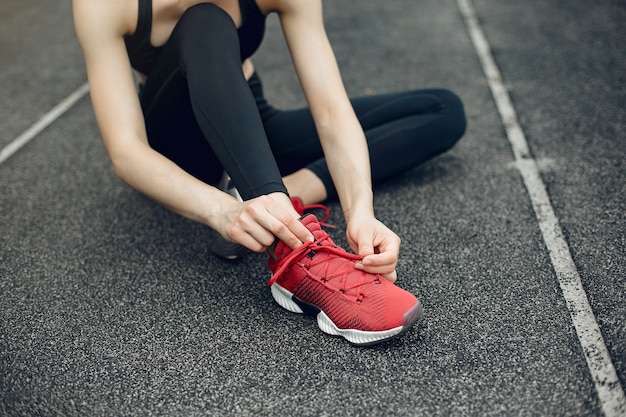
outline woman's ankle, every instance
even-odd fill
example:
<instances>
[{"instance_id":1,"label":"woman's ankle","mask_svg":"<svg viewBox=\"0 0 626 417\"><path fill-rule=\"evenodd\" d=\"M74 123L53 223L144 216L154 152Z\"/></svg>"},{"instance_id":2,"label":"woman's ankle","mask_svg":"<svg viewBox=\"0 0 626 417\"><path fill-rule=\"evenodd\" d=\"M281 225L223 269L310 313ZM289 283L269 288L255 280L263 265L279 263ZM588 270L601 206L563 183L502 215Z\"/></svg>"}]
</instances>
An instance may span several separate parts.
<instances>
[{"instance_id":1,"label":"woman's ankle","mask_svg":"<svg viewBox=\"0 0 626 417\"><path fill-rule=\"evenodd\" d=\"M283 181L291 196L298 197L302 200L303 204L308 205L323 202L327 197L327 192L324 184L318 176L314 174L311 170L305 168L297 171L283 178Z\"/></svg>"}]
</instances>

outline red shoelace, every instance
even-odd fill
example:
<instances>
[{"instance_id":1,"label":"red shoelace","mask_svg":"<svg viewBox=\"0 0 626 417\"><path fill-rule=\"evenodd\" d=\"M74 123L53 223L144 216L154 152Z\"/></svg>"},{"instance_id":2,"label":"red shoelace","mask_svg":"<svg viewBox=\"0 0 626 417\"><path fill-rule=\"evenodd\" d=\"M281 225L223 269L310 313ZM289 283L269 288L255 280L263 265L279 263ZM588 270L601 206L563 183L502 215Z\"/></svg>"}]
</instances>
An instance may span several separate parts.
<instances>
[{"instance_id":1,"label":"red shoelace","mask_svg":"<svg viewBox=\"0 0 626 417\"><path fill-rule=\"evenodd\" d=\"M325 227L331 228L335 228L335 226L331 224L326 223L330 216L330 210L325 205L321 204L316 204L304 205L302 201L299 197L291 197L291 201L294 208L300 215L304 215L305 212L317 209L324 211L324 217L320 220L320 224Z\"/></svg>"},{"instance_id":2,"label":"red shoelace","mask_svg":"<svg viewBox=\"0 0 626 417\"><path fill-rule=\"evenodd\" d=\"M286 257L280 261L280 265L268 282L269 286L273 285L288 268L292 265L297 264L299 260L310 253L327 252L341 258L345 261L342 268L336 268L336 262L333 267L334 271L329 272L330 264L328 257L320 257L316 260L314 255L310 257L311 261L309 265L299 264L305 269L308 275L325 283L336 278L343 278L337 287L342 294L347 294L351 290L356 290L356 297L357 301L362 301L362 294L358 288L369 283L377 281L381 278L377 275L370 274L364 271L358 270L354 267L353 261L362 260L361 256L355 254L349 253L342 249L335 246L321 244L327 237L319 241L307 242L295 249ZM327 265L320 271L315 271L321 275L314 274L309 270L323 263ZM354 274L359 273L360 280L354 280ZM348 277L351 276L353 282L348 285ZM368 277L376 277L373 279L368 279Z\"/></svg>"}]
</instances>

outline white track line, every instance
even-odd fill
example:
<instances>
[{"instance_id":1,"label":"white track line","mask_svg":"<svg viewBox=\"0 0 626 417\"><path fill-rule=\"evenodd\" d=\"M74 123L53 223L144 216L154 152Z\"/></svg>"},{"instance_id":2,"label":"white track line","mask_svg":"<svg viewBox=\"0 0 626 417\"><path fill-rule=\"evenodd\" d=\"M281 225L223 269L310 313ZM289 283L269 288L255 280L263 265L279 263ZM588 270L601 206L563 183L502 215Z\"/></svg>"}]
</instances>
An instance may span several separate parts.
<instances>
[{"instance_id":1,"label":"white track line","mask_svg":"<svg viewBox=\"0 0 626 417\"><path fill-rule=\"evenodd\" d=\"M85 96L89 90L88 84L84 83L72 93L42 117L19 136L0 151L0 165L4 162L21 148L34 138L52 123L64 114L68 110L79 100Z\"/></svg>"},{"instance_id":2,"label":"white track line","mask_svg":"<svg viewBox=\"0 0 626 417\"><path fill-rule=\"evenodd\" d=\"M472 41L477 52L513 151L516 165L521 174L529 195L546 245L564 297L580 342L604 412L607 417L626 416L626 402L625 395L591 307L558 220L555 214L536 162L531 156L525 135L518 122L517 115L506 88L503 84L500 72L494 60L487 40L476 18L475 12L470 0L457 0L459 8L463 16Z\"/></svg>"}]
</instances>

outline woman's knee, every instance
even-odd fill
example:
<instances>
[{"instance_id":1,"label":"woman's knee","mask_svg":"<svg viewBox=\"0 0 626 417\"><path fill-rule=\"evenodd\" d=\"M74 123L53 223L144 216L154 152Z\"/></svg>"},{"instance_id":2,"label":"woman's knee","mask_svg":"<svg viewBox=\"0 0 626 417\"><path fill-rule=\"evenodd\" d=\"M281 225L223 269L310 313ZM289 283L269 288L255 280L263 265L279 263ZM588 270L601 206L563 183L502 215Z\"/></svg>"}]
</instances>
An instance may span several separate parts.
<instances>
[{"instance_id":1,"label":"woman's knee","mask_svg":"<svg viewBox=\"0 0 626 417\"><path fill-rule=\"evenodd\" d=\"M444 127L445 135L442 135L443 144L448 149L452 148L461 138L464 134L467 127L467 123L463 103L460 97L452 91L445 89L439 89L437 92L437 96L443 106Z\"/></svg>"},{"instance_id":2,"label":"woman's knee","mask_svg":"<svg viewBox=\"0 0 626 417\"><path fill-rule=\"evenodd\" d=\"M179 21L180 24L196 26L204 30L210 30L215 27L220 27L222 26L236 28L233 21L228 13L218 6L212 3L200 3L190 7L184 12Z\"/></svg>"},{"instance_id":3,"label":"woman's knee","mask_svg":"<svg viewBox=\"0 0 626 417\"><path fill-rule=\"evenodd\" d=\"M239 53L239 44L237 30L232 18L224 10L212 3L200 3L187 9L181 17L177 25L176 33L180 48L183 53L188 52L194 54L198 54L198 47L205 54L210 53L213 48L215 52L232 50Z\"/></svg>"}]
</instances>

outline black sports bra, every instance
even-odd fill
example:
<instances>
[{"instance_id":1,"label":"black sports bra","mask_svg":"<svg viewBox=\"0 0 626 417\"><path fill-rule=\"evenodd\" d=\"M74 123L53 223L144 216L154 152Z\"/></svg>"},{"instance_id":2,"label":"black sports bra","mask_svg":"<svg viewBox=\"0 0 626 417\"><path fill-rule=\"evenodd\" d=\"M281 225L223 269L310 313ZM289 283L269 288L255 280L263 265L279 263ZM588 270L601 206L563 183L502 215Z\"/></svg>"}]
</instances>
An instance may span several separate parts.
<instances>
[{"instance_id":1,"label":"black sports bra","mask_svg":"<svg viewBox=\"0 0 626 417\"><path fill-rule=\"evenodd\" d=\"M124 36L126 47L132 67L143 74L149 74L153 67L163 47L155 47L151 45L150 40L152 25L152 0L138 0L139 4L138 15L138 22L134 34ZM240 7L242 18L242 24L238 31L240 43L240 53L242 62L256 51L260 45L264 35L265 29L265 16L258 7L255 0L239 0Z\"/></svg>"}]
</instances>

